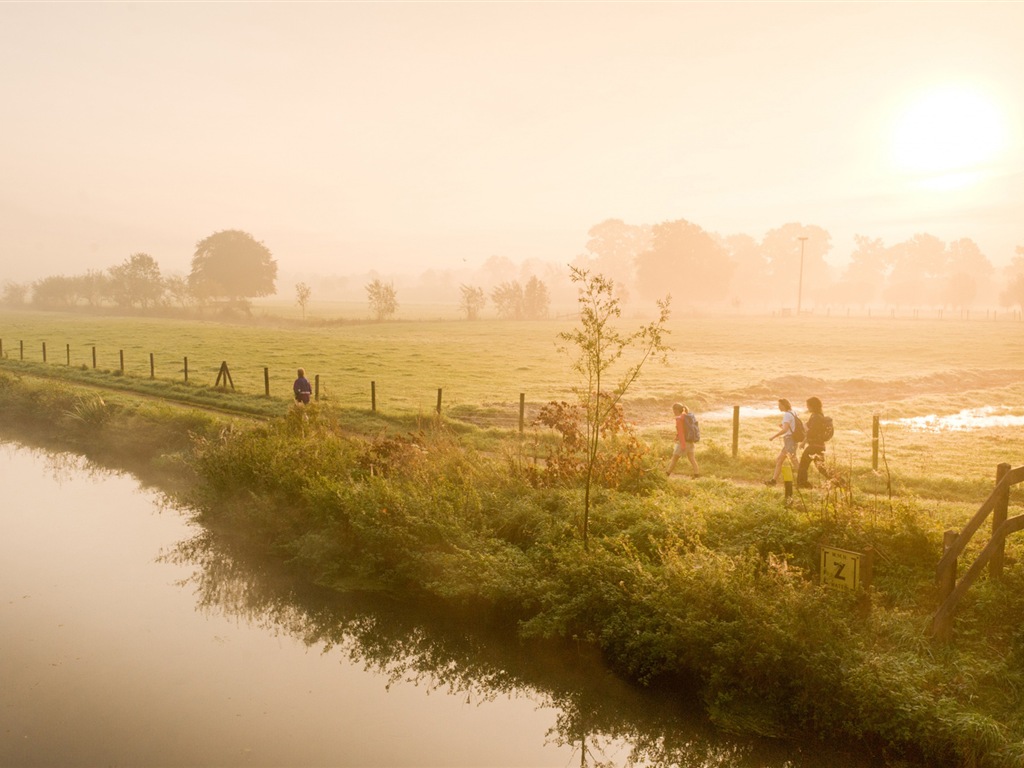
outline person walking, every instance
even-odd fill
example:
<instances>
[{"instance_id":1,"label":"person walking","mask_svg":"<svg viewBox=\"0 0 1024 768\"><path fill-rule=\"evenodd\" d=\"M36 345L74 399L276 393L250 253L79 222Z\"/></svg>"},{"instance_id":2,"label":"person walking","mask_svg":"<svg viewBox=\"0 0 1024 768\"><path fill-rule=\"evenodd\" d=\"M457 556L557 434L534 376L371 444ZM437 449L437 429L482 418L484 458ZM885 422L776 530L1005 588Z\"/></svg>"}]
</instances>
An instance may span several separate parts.
<instances>
[{"instance_id":1,"label":"person walking","mask_svg":"<svg viewBox=\"0 0 1024 768\"><path fill-rule=\"evenodd\" d=\"M825 444L828 439L827 422L822 410L822 403L820 399L812 396L805 402L810 415L807 420L805 447L801 455L797 474L797 488L811 488L812 486L808 479L809 467L812 461L821 468L825 450Z\"/></svg>"},{"instance_id":2,"label":"person walking","mask_svg":"<svg viewBox=\"0 0 1024 768\"><path fill-rule=\"evenodd\" d=\"M699 477L699 467L694 455L695 447L693 442L686 439L686 417L689 412L686 406L680 403L676 403L672 406L675 420L676 440L670 464L666 475L671 476L680 457L685 454L688 459L693 471L693 477Z\"/></svg>"},{"instance_id":3,"label":"person walking","mask_svg":"<svg viewBox=\"0 0 1024 768\"><path fill-rule=\"evenodd\" d=\"M304 368L299 368L297 372L297 377L293 385L293 390L296 402L304 404L309 404L312 392L312 388L309 381L305 376Z\"/></svg>"},{"instance_id":4,"label":"person walking","mask_svg":"<svg viewBox=\"0 0 1024 768\"><path fill-rule=\"evenodd\" d=\"M778 400L778 408L783 414L779 430L768 439L771 441L781 436L783 440L783 445L777 457L773 476L764 483L769 486L773 486L777 484L781 474L784 463L788 456L792 466L796 461L796 442L797 422L795 414L793 414L790 402L783 398Z\"/></svg>"}]
</instances>

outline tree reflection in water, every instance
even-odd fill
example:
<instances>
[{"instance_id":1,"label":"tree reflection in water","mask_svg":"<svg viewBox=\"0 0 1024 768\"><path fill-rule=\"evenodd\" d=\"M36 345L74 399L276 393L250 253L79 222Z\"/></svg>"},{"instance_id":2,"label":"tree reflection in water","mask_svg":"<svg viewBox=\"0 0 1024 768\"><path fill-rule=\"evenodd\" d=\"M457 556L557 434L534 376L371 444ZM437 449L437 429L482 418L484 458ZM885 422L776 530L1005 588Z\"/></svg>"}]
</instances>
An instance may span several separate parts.
<instances>
[{"instance_id":1,"label":"tree reflection in water","mask_svg":"<svg viewBox=\"0 0 1024 768\"><path fill-rule=\"evenodd\" d=\"M283 567L245 553L207 530L162 556L165 561L196 567L193 576L182 585L194 588L200 610L242 619L273 634L284 633L326 653L336 653L382 677L387 687L401 681L464 696L467 703L483 703L505 695L525 696L559 712L547 738L559 746L572 745L583 768L611 766L682 766L686 768L750 768L769 764L778 768L806 768L828 764L863 767L869 763L848 754L825 756L821 744L806 752L796 745L724 736L707 723L695 702L680 701L679 692L639 691L613 676L589 650L510 641L507 628L480 625L479 618L453 615L434 607L406 605L378 592L343 594L311 586L288 574Z\"/></svg>"}]
</instances>

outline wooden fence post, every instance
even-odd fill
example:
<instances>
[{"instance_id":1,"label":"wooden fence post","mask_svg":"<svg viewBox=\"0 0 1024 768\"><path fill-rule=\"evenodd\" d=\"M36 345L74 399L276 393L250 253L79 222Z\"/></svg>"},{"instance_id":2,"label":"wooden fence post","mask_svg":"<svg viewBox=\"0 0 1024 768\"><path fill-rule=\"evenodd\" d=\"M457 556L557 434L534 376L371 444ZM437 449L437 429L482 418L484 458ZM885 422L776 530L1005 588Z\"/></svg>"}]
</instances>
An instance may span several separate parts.
<instances>
[{"instance_id":1,"label":"wooden fence post","mask_svg":"<svg viewBox=\"0 0 1024 768\"><path fill-rule=\"evenodd\" d=\"M314 377L314 400L318 402L320 398L320 375L316 374Z\"/></svg>"},{"instance_id":2,"label":"wooden fence post","mask_svg":"<svg viewBox=\"0 0 1024 768\"><path fill-rule=\"evenodd\" d=\"M183 360L184 381L187 385L188 381L188 358L186 355Z\"/></svg>"},{"instance_id":3,"label":"wooden fence post","mask_svg":"<svg viewBox=\"0 0 1024 768\"><path fill-rule=\"evenodd\" d=\"M376 412L376 384L375 380L371 380L371 412Z\"/></svg>"},{"instance_id":4,"label":"wooden fence post","mask_svg":"<svg viewBox=\"0 0 1024 768\"><path fill-rule=\"evenodd\" d=\"M525 402L525 393L520 393L519 402L519 433L522 435L524 431Z\"/></svg>"},{"instance_id":5,"label":"wooden fence post","mask_svg":"<svg viewBox=\"0 0 1024 768\"><path fill-rule=\"evenodd\" d=\"M872 469L877 471L878 467L879 442L880 424L880 417L877 413L873 415L872 424Z\"/></svg>"},{"instance_id":6,"label":"wooden fence post","mask_svg":"<svg viewBox=\"0 0 1024 768\"><path fill-rule=\"evenodd\" d=\"M70 344L66 344L66 355L67 365L70 366ZM1 354L0 354L1 357L3 355Z\"/></svg>"},{"instance_id":7,"label":"wooden fence post","mask_svg":"<svg viewBox=\"0 0 1024 768\"><path fill-rule=\"evenodd\" d=\"M96 370L97 364L96 347L92 345L92 368Z\"/></svg>"},{"instance_id":8,"label":"wooden fence post","mask_svg":"<svg viewBox=\"0 0 1024 768\"><path fill-rule=\"evenodd\" d=\"M124 354L123 350L119 350L120 366L120 370L121 374L124 374Z\"/></svg>"},{"instance_id":9,"label":"wooden fence post","mask_svg":"<svg viewBox=\"0 0 1024 768\"><path fill-rule=\"evenodd\" d=\"M150 379L155 379L155 368L154 353L151 352L149 355L150 369Z\"/></svg>"},{"instance_id":10,"label":"wooden fence post","mask_svg":"<svg viewBox=\"0 0 1024 768\"><path fill-rule=\"evenodd\" d=\"M19 340L19 359L22 360L24 359L24 344L23 340Z\"/></svg>"},{"instance_id":11,"label":"wooden fence post","mask_svg":"<svg viewBox=\"0 0 1024 768\"><path fill-rule=\"evenodd\" d=\"M992 523L993 539L995 533L1007 520L1009 500L1009 483L1000 494L993 508L992 517ZM1001 537L998 540L989 563L989 574L991 579L997 579L1002 576L1005 547L1005 538ZM997 466L996 479L996 485L1000 483L1011 468L1010 463L1002 463Z\"/></svg>"},{"instance_id":12,"label":"wooden fence post","mask_svg":"<svg viewBox=\"0 0 1024 768\"><path fill-rule=\"evenodd\" d=\"M945 572L939 575L938 586L938 592L939 604L942 605L955 588L957 572L957 559L953 558ZM945 641L950 638L952 630L952 612L934 623L933 632L938 639ZM943 537L943 547L944 553L953 547L959 535L957 531L946 530Z\"/></svg>"},{"instance_id":13,"label":"wooden fence post","mask_svg":"<svg viewBox=\"0 0 1024 768\"><path fill-rule=\"evenodd\" d=\"M44 340L42 343L42 360L45 364L47 361L47 356L46 343Z\"/></svg>"},{"instance_id":14,"label":"wooden fence post","mask_svg":"<svg viewBox=\"0 0 1024 768\"><path fill-rule=\"evenodd\" d=\"M735 458L738 456L739 423L740 406L736 405L733 408L732 431L732 457Z\"/></svg>"},{"instance_id":15,"label":"wooden fence post","mask_svg":"<svg viewBox=\"0 0 1024 768\"><path fill-rule=\"evenodd\" d=\"M0 340L0 359L4 358L3 357L3 343L1 338Z\"/></svg>"},{"instance_id":16,"label":"wooden fence post","mask_svg":"<svg viewBox=\"0 0 1024 768\"><path fill-rule=\"evenodd\" d=\"M264 367L264 376L265 390L265 394L268 398L270 395L269 372L269 367Z\"/></svg>"},{"instance_id":17,"label":"wooden fence post","mask_svg":"<svg viewBox=\"0 0 1024 768\"><path fill-rule=\"evenodd\" d=\"M233 391L235 389L233 383L226 361L222 361L222 363L216 379L215 386L220 386L223 379L223 386L230 386Z\"/></svg>"},{"instance_id":18,"label":"wooden fence post","mask_svg":"<svg viewBox=\"0 0 1024 768\"><path fill-rule=\"evenodd\" d=\"M440 416L442 407L442 388L438 388L437 393L437 402L436 409L438 416Z\"/></svg>"}]
</instances>

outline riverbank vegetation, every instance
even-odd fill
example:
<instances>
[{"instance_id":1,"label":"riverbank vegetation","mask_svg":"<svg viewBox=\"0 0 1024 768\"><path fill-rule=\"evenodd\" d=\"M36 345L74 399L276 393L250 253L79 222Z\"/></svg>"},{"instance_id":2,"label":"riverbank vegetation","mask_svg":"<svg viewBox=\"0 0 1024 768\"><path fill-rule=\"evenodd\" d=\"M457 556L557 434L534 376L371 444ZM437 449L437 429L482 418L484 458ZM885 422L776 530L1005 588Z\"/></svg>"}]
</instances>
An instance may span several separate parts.
<instances>
[{"instance_id":1,"label":"riverbank vegetation","mask_svg":"<svg viewBox=\"0 0 1024 768\"><path fill-rule=\"evenodd\" d=\"M5 325L0 394L4 432L38 444L74 450L173 490L211 531L284 562L311 582L336 590L378 592L453 609L531 642L579 643L597 649L608 666L636 685L700 697L716 724L742 732L861 741L888 758L930 765L1016 766L1024 759L1024 539L1010 539L1004 579L978 582L958 611L952 643L940 644L928 636L943 530L962 527L991 489L996 463L1021 464L1024 448L1020 426L996 420L976 432L920 431L905 420L985 405L1016 418L1022 397L1021 340L1000 323L900 323L801 319L802 335L835 338L843 353L824 354L817 345L793 345L781 370L775 338L796 331L779 322L698 319L675 326L677 348L666 367L649 366L623 406L632 428L608 442L589 509L588 547L582 547L583 489L560 432L533 423L547 402L562 400L570 390L550 337L568 326L553 323L503 331L478 324L457 324L390 325L374 345L356 328L330 337L277 339L302 349L283 352L256 329L140 326L132 340L165 356L183 339L214 361L229 347L250 368L276 354L290 366L312 359L334 380L371 361L391 376L448 386L447 376L459 380L460 396L441 409L393 401L376 411L336 393L302 409L283 397L180 383L180 399L152 387L148 374L11 359L11 338L50 339L61 318L44 330L18 315L13 337ZM779 491L760 484L772 464L775 396L820 395L837 424L826 475L786 507ZM680 398L703 416L700 479L663 477L672 437L669 405ZM877 554L872 587L857 593L819 586L819 545ZM519 432L514 397L493 395L502 388L531 392L525 430ZM871 467L870 413L883 414L880 466ZM745 409L735 455L728 415L737 403ZM954 369L938 347L958 347ZM96 326L91 341L112 328Z\"/></svg>"}]
</instances>

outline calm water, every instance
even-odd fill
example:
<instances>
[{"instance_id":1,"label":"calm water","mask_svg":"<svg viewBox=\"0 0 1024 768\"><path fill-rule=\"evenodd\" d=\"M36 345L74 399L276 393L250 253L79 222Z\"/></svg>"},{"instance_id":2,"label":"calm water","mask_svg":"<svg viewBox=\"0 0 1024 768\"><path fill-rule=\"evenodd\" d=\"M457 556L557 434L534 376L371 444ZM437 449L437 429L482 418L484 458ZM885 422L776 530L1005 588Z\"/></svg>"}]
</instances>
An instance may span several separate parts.
<instances>
[{"instance_id":1,"label":"calm water","mask_svg":"<svg viewBox=\"0 0 1024 768\"><path fill-rule=\"evenodd\" d=\"M549 658L517 644L489 639L481 629L411 616L378 599L369 604L303 588L267 566L232 553L130 477L97 470L80 460L0 442L0 766L486 766L673 765L708 768L863 766L863 761L814 749L722 739L673 701L642 697L581 657Z\"/></svg>"}]
</instances>

